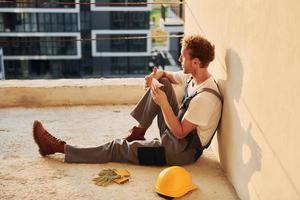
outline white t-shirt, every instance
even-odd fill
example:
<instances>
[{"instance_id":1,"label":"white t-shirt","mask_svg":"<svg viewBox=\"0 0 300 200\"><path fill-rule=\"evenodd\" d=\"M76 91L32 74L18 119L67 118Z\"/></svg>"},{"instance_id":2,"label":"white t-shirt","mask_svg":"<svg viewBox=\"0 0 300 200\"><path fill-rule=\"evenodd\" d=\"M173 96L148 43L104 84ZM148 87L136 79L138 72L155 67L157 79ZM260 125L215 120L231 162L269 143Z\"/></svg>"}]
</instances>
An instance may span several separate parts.
<instances>
[{"instance_id":1,"label":"white t-shirt","mask_svg":"<svg viewBox=\"0 0 300 200\"><path fill-rule=\"evenodd\" d=\"M187 110L183 117L185 119L192 123L197 125L197 132L199 136L201 142L204 147L207 144L211 138L218 124L221 114L222 104L219 98L213 94L205 91L196 95L191 101ZM210 88L216 90L220 94L217 86L215 82L212 76L202 83L193 87L192 85L192 81L189 83L187 91L189 96L193 94L195 91L199 91L203 88ZM191 75L189 74L184 74L183 71L173 72L174 78L179 85L186 85L187 81L190 79Z\"/></svg>"}]
</instances>

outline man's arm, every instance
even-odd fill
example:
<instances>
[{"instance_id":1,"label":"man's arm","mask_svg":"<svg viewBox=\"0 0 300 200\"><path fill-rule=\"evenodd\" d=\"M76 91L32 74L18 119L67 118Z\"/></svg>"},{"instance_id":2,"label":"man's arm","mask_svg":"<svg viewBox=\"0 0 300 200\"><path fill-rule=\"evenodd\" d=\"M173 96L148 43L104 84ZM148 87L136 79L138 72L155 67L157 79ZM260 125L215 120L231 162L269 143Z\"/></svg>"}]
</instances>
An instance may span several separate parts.
<instances>
[{"instance_id":1,"label":"man's arm","mask_svg":"<svg viewBox=\"0 0 300 200\"><path fill-rule=\"evenodd\" d=\"M157 80L162 77L166 77L172 84L178 84L174 77L174 73L169 71L159 70L158 69L158 73L161 73L161 76L158 78L155 77Z\"/></svg>"},{"instance_id":2,"label":"man's arm","mask_svg":"<svg viewBox=\"0 0 300 200\"><path fill-rule=\"evenodd\" d=\"M168 103L161 105L162 114L163 112L164 119L168 127L177 139L181 139L187 136L191 131L197 127L197 125L192 123L185 119L184 118L181 122L174 113L169 103Z\"/></svg>"},{"instance_id":3,"label":"man's arm","mask_svg":"<svg viewBox=\"0 0 300 200\"><path fill-rule=\"evenodd\" d=\"M151 88L151 91L153 95L153 99L161 108L166 124L168 127L172 132L177 139L181 139L183 138L194 129L198 126L197 125L192 123L185 119L181 121L179 121L177 117L174 113L170 105L164 92L158 88Z\"/></svg>"},{"instance_id":4,"label":"man's arm","mask_svg":"<svg viewBox=\"0 0 300 200\"><path fill-rule=\"evenodd\" d=\"M149 88L151 84L152 78L154 78L158 80L163 77L165 77L173 84L178 84L174 77L174 76L173 72L161 70L152 70L154 71L150 74L146 76L145 77L145 81L144 86L145 88Z\"/></svg>"}]
</instances>

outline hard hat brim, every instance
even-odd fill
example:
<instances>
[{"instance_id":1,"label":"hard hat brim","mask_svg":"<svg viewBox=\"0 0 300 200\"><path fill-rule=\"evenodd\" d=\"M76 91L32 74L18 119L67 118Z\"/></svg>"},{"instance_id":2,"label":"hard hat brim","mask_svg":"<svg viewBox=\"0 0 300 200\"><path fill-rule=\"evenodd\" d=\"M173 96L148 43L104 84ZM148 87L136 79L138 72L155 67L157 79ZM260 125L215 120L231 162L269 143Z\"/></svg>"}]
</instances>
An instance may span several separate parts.
<instances>
[{"instance_id":1,"label":"hard hat brim","mask_svg":"<svg viewBox=\"0 0 300 200\"><path fill-rule=\"evenodd\" d=\"M169 191L168 192L164 191L159 188L156 187L156 192L163 195L176 198L183 196L189 192L193 190L198 189L198 186L194 184L193 183L190 187L185 190L179 192Z\"/></svg>"},{"instance_id":2,"label":"hard hat brim","mask_svg":"<svg viewBox=\"0 0 300 200\"><path fill-rule=\"evenodd\" d=\"M190 191L197 189L198 189L198 186L196 184L192 184Z\"/></svg>"}]
</instances>

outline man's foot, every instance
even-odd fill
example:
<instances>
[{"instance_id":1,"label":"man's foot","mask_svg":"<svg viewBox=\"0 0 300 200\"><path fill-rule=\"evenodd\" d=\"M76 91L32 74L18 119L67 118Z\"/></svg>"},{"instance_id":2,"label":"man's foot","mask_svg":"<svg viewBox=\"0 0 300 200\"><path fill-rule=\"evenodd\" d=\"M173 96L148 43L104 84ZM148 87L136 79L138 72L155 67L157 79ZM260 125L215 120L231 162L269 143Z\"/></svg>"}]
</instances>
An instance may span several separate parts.
<instances>
[{"instance_id":1,"label":"man's foot","mask_svg":"<svg viewBox=\"0 0 300 200\"><path fill-rule=\"evenodd\" d=\"M39 147L39 151L42 156L45 156L50 154L59 153L64 153L64 145L67 143L63 141L59 139L58 139L53 136L48 132L47 132L39 121L34 121L33 126L33 137L36 143Z\"/></svg>"},{"instance_id":2,"label":"man's foot","mask_svg":"<svg viewBox=\"0 0 300 200\"><path fill-rule=\"evenodd\" d=\"M144 136L146 131L146 129L139 127L134 126L130 131L129 129L129 133L128 135L125 139L129 142L136 140L145 140Z\"/></svg>"}]
</instances>

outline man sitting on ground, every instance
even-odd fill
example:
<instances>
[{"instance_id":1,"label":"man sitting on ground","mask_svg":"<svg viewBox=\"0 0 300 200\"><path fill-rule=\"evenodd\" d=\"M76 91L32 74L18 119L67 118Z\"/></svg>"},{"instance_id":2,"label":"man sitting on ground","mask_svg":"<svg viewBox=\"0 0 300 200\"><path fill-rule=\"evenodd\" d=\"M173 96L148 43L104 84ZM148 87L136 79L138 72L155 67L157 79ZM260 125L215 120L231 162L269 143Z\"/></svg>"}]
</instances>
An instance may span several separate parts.
<instances>
[{"instance_id":1,"label":"man sitting on ground","mask_svg":"<svg viewBox=\"0 0 300 200\"><path fill-rule=\"evenodd\" d=\"M44 156L56 153L65 153L65 162L74 163L95 163L118 162L130 162L135 164L148 165L182 165L195 162L202 154L203 150L209 145L218 125L221 116L222 104L222 99L216 83L212 76L208 71L209 64L214 58L214 46L204 38L198 35L183 37L181 53L179 60L182 66L182 71L172 72L161 70L155 71L145 77L145 87L149 88L145 94L135 107L131 114L137 121L138 125L132 128L128 136L124 139L116 139L99 147L81 148L69 145L65 142L54 137L45 129L39 121L35 121L33 125L33 133L34 139L38 146L40 154ZM156 116L160 134L161 140L155 139L151 141L146 141L144 137L147 130ZM185 95L180 106L178 105L175 93L171 84L185 85ZM164 86L160 87L156 84L153 84L153 78L157 79Z\"/></svg>"}]
</instances>

